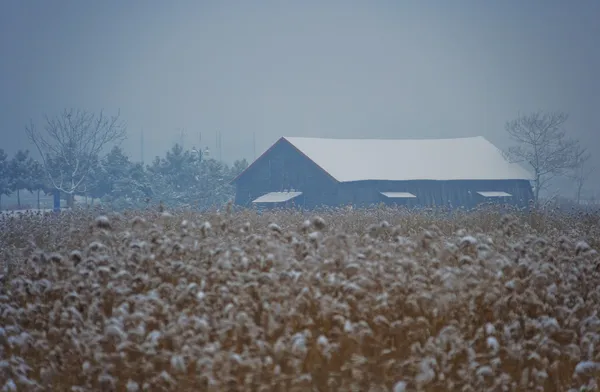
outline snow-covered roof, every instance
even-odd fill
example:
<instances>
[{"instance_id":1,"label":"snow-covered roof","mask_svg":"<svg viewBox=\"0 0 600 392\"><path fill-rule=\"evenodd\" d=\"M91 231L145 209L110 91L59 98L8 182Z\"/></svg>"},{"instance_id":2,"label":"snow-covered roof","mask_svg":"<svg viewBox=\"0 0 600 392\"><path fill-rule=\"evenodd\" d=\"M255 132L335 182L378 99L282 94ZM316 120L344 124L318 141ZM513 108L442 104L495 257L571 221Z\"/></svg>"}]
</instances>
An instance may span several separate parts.
<instances>
[{"instance_id":1,"label":"snow-covered roof","mask_svg":"<svg viewBox=\"0 0 600 392\"><path fill-rule=\"evenodd\" d=\"M483 137L474 137L447 139L413 139L395 140L373 139L338 139L295 137L285 137L285 139L338 181L343 182L366 180L501 180L531 179L531 174L519 165L506 160L499 149Z\"/></svg>"},{"instance_id":2,"label":"snow-covered roof","mask_svg":"<svg viewBox=\"0 0 600 392\"><path fill-rule=\"evenodd\" d=\"M301 195L303 192L271 192L263 195L252 201L254 203L274 203L285 202L291 200L296 197Z\"/></svg>"},{"instance_id":3,"label":"snow-covered roof","mask_svg":"<svg viewBox=\"0 0 600 392\"><path fill-rule=\"evenodd\" d=\"M511 197L512 195L506 192L498 191L482 191L477 193L484 197Z\"/></svg>"},{"instance_id":4,"label":"snow-covered roof","mask_svg":"<svg viewBox=\"0 0 600 392\"><path fill-rule=\"evenodd\" d=\"M416 198L416 195L413 194L408 192L381 192L382 195L389 198Z\"/></svg>"}]
</instances>

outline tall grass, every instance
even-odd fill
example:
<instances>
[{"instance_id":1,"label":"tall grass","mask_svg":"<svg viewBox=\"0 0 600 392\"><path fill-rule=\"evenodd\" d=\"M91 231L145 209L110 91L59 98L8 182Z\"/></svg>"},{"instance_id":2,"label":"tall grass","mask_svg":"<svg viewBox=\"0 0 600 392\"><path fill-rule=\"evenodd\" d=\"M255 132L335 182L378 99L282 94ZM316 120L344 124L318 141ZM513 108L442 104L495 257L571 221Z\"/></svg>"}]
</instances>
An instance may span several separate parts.
<instances>
[{"instance_id":1,"label":"tall grass","mask_svg":"<svg viewBox=\"0 0 600 392\"><path fill-rule=\"evenodd\" d=\"M0 295L0 378L3 390L106 391L418 391L561 391L597 388L600 371L600 259L596 250L600 238L599 215L549 211L533 213L487 209L471 212L408 211L382 208L367 210L323 210L317 216L304 212L278 211L263 213L243 211L200 214L188 211L129 211L119 215L84 209L58 215L29 214L0 220L0 259L3 268Z\"/></svg>"}]
</instances>

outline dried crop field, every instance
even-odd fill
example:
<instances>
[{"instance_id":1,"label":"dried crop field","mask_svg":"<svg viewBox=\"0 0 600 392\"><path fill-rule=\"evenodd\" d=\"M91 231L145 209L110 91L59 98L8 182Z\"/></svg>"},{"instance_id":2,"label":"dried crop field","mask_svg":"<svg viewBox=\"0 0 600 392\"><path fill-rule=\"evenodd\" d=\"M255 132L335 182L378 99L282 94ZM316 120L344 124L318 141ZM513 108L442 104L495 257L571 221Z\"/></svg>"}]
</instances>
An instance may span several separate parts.
<instances>
[{"instance_id":1,"label":"dried crop field","mask_svg":"<svg viewBox=\"0 0 600 392\"><path fill-rule=\"evenodd\" d=\"M554 212L505 214L492 210L444 215L431 212L411 213L387 208L367 211L325 211L316 216L284 211L259 214L249 211L203 214L187 212L130 211L121 216L93 211L75 211L59 215L8 217L0 219L0 259L3 267L0 294L0 390L5 391L449 391L563 391L598 390L600 368L600 258L595 250L600 244L599 215Z\"/></svg>"}]
</instances>

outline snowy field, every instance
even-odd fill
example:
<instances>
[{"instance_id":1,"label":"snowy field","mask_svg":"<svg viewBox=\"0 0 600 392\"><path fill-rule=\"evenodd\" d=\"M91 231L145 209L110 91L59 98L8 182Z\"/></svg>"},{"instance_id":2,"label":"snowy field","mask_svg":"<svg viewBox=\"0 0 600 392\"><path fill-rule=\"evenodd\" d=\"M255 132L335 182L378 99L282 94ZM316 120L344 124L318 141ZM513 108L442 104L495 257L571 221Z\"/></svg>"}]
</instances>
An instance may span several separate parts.
<instances>
[{"instance_id":1,"label":"snowy field","mask_svg":"<svg viewBox=\"0 0 600 392\"><path fill-rule=\"evenodd\" d=\"M36 210L38 209L34 209L30 210L18 210L4 211L0 211L0 218L3 217L8 217L13 216L18 217L24 214L48 213L54 211L51 209L44 209Z\"/></svg>"},{"instance_id":2,"label":"snowy field","mask_svg":"<svg viewBox=\"0 0 600 392\"><path fill-rule=\"evenodd\" d=\"M495 391L596 391L600 373L600 260L595 249L600 245L600 218L595 215L528 214L508 216L489 210L444 216L379 208L367 211L326 212L321 217L288 212L198 214L190 212L129 211L121 215L97 217L84 210L60 215L41 224L33 219L12 220L0 233L0 242L9 245L0 257L12 262L0 288L0 354L10 352L0 369L0 390L115 391Z\"/></svg>"},{"instance_id":3,"label":"snowy field","mask_svg":"<svg viewBox=\"0 0 600 392\"><path fill-rule=\"evenodd\" d=\"M14 215L30 213L45 212L52 212L52 209L39 209L41 210L35 209L24 209L22 210L0 211L0 214L4 214L9 215L13 214Z\"/></svg>"}]
</instances>

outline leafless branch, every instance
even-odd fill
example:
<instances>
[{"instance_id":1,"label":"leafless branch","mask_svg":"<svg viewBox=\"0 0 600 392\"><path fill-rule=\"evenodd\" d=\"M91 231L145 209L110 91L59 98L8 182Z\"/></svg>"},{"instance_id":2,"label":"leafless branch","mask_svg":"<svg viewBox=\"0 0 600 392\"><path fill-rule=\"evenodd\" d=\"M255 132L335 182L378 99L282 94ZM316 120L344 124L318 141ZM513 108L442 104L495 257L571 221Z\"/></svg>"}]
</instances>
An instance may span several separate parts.
<instances>
[{"instance_id":1,"label":"leafless branch","mask_svg":"<svg viewBox=\"0 0 600 392\"><path fill-rule=\"evenodd\" d=\"M539 199L539 191L547 186L550 180L556 176L565 174L577 166L578 156L578 142L567 137L563 128L568 118L567 114L560 112L543 113L539 111L526 115L521 114L514 120L507 122L505 128L510 137L517 144L505 151L505 156L510 162L524 163L530 166L534 172L535 192L535 201Z\"/></svg>"},{"instance_id":2,"label":"leafless branch","mask_svg":"<svg viewBox=\"0 0 600 392\"><path fill-rule=\"evenodd\" d=\"M102 110L98 115L81 110L69 109L54 117L45 116L45 125L42 131L37 129L32 121L26 128L26 133L29 139L35 146L41 157L44 168L54 188L68 194L73 194L81 190L93 167L95 157L99 157L109 144L118 144L126 138L126 131L125 124L120 121L120 113L111 117L107 117Z\"/></svg>"},{"instance_id":3,"label":"leafless branch","mask_svg":"<svg viewBox=\"0 0 600 392\"><path fill-rule=\"evenodd\" d=\"M581 199L581 195L586 182L590 175L594 172L594 168L589 166L589 161L592 155L584 148L578 146L575 151L575 164L571 171L567 173L567 177L571 179L575 183L576 191L576 200L578 204Z\"/></svg>"}]
</instances>

